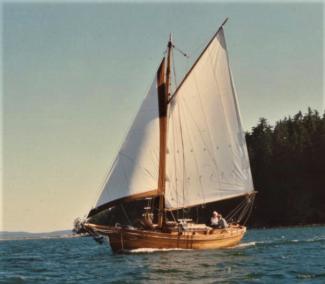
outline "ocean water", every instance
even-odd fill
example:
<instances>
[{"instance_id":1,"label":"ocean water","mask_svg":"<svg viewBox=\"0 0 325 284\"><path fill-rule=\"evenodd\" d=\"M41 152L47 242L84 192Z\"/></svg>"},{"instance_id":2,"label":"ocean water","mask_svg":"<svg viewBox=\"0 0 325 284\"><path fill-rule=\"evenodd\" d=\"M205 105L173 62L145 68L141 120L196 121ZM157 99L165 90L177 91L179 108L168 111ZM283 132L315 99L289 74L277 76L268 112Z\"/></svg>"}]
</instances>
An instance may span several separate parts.
<instances>
[{"instance_id":1,"label":"ocean water","mask_svg":"<svg viewBox=\"0 0 325 284\"><path fill-rule=\"evenodd\" d=\"M87 237L79 238L23 240L0 241L0 283L325 283L325 227L304 227L302 228L294 228L255 230L249 230L241 244L234 248L219 250L137 250L122 254L113 254L107 244L100 245Z\"/></svg>"}]
</instances>

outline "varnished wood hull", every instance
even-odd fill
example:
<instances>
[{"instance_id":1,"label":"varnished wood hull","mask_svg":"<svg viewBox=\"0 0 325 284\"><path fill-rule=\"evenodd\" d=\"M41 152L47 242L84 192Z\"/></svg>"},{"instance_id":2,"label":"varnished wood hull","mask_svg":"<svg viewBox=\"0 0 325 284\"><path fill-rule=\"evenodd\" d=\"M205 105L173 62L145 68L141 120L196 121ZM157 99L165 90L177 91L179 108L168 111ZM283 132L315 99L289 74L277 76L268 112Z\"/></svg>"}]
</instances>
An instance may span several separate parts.
<instances>
[{"instance_id":1,"label":"varnished wood hull","mask_svg":"<svg viewBox=\"0 0 325 284\"><path fill-rule=\"evenodd\" d=\"M174 232L168 233L156 231L151 231L132 229L119 228L95 225L91 224L91 229L102 235L108 236L111 247L113 251L130 250L142 248L167 249L179 248L182 249L214 249L231 247L237 245L243 237L246 231L246 227L242 226L231 226L226 229L219 229L202 232L190 231L192 232Z\"/></svg>"}]
</instances>

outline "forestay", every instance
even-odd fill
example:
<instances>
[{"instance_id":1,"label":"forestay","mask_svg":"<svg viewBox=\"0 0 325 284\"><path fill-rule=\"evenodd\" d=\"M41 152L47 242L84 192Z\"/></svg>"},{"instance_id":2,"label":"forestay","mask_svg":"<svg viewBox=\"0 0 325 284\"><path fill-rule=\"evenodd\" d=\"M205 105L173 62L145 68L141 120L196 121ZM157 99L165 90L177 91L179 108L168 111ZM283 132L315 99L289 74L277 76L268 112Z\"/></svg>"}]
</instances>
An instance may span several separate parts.
<instances>
[{"instance_id":1,"label":"forestay","mask_svg":"<svg viewBox=\"0 0 325 284\"><path fill-rule=\"evenodd\" d=\"M159 116L158 107L157 82L156 77L149 91L141 106L122 146L112 167L103 190L96 204L96 208L115 200L118 200L125 197L136 196L147 193L153 196L157 191L159 156Z\"/></svg>"},{"instance_id":2,"label":"forestay","mask_svg":"<svg viewBox=\"0 0 325 284\"><path fill-rule=\"evenodd\" d=\"M166 190L165 194L166 208L173 209L192 206L239 196L252 191L253 187L245 139L244 133L241 124L239 111L233 83L231 77L223 29L221 28L177 91L170 103L167 140L168 150L167 157Z\"/></svg>"}]
</instances>

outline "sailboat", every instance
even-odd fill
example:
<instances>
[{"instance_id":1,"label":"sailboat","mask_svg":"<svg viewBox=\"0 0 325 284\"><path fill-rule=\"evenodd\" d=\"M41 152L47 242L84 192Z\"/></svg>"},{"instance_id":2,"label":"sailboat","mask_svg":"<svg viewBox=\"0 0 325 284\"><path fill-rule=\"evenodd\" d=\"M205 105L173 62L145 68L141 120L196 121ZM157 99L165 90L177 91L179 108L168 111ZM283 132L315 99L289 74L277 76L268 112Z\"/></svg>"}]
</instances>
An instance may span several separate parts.
<instances>
[{"instance_id":1,"label":"sailboat","mask_svg":"<svg viewBox=\"0 0 325 284\"><path fill-rule=\"evenodd\" d=\"M175 90L171 93L171 59L175 46L170 36L167 46L167 51L160 64L150 89L141 106L111 168L95 207L90 210L84 227L94 236L107 236L113 251L129 250L142 248L165 249L213 249L237 246L247 230L242 221L250 214L255 194L244 133L241 122L237 98L230 68L223 26L227 18L211 39ZM193 219L175 217L175 212L241 196L242 200L229 214L227 227L213 228L210 224L198 223ZM104 212L109 216L116 209L139 201L147 206L142 207L141 219L136 218L123 210L129 223L98 224L95 217Z\"/></svg>"}]
</instances>

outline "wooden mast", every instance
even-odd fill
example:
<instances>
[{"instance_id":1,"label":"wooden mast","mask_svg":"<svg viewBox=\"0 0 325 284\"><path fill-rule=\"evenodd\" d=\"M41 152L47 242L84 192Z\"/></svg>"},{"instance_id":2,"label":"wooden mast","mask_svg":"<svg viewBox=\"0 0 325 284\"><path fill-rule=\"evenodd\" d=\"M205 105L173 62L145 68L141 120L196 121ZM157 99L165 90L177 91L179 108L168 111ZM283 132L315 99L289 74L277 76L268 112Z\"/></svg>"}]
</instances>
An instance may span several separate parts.
<instances>
[{"instance_id":1,"label":"wooden mast","mask_svg":"<svg viewBox=\"0 0 325 284\"><path fill-rule=\"evenodd\" d=\"M160 66L157 74L158 90L159 113L160 135L160 142L159 165L158 189L159 199L158 227L161 228L165 225L165 190L166 168L167 139L167 112L168 102L170 90L170 64L172 43L170 35L167 47L167 58L166 77L165 81L165 68L164 59Z\"/></svg>"},{"instance_id":2,"label":"wooden mast","mask_svg":"<svg viewBox=\"0 0 325 284\"><path fill-rule=\"evenodd\" d=\"M168 43L167 48L168 46L167 60L166 77L166 88L167 98L169 98L170 94L170 76L171 58L171 50L173 46L172 41L172 35L170 34Z\"/></svg>"}]
</instances>

